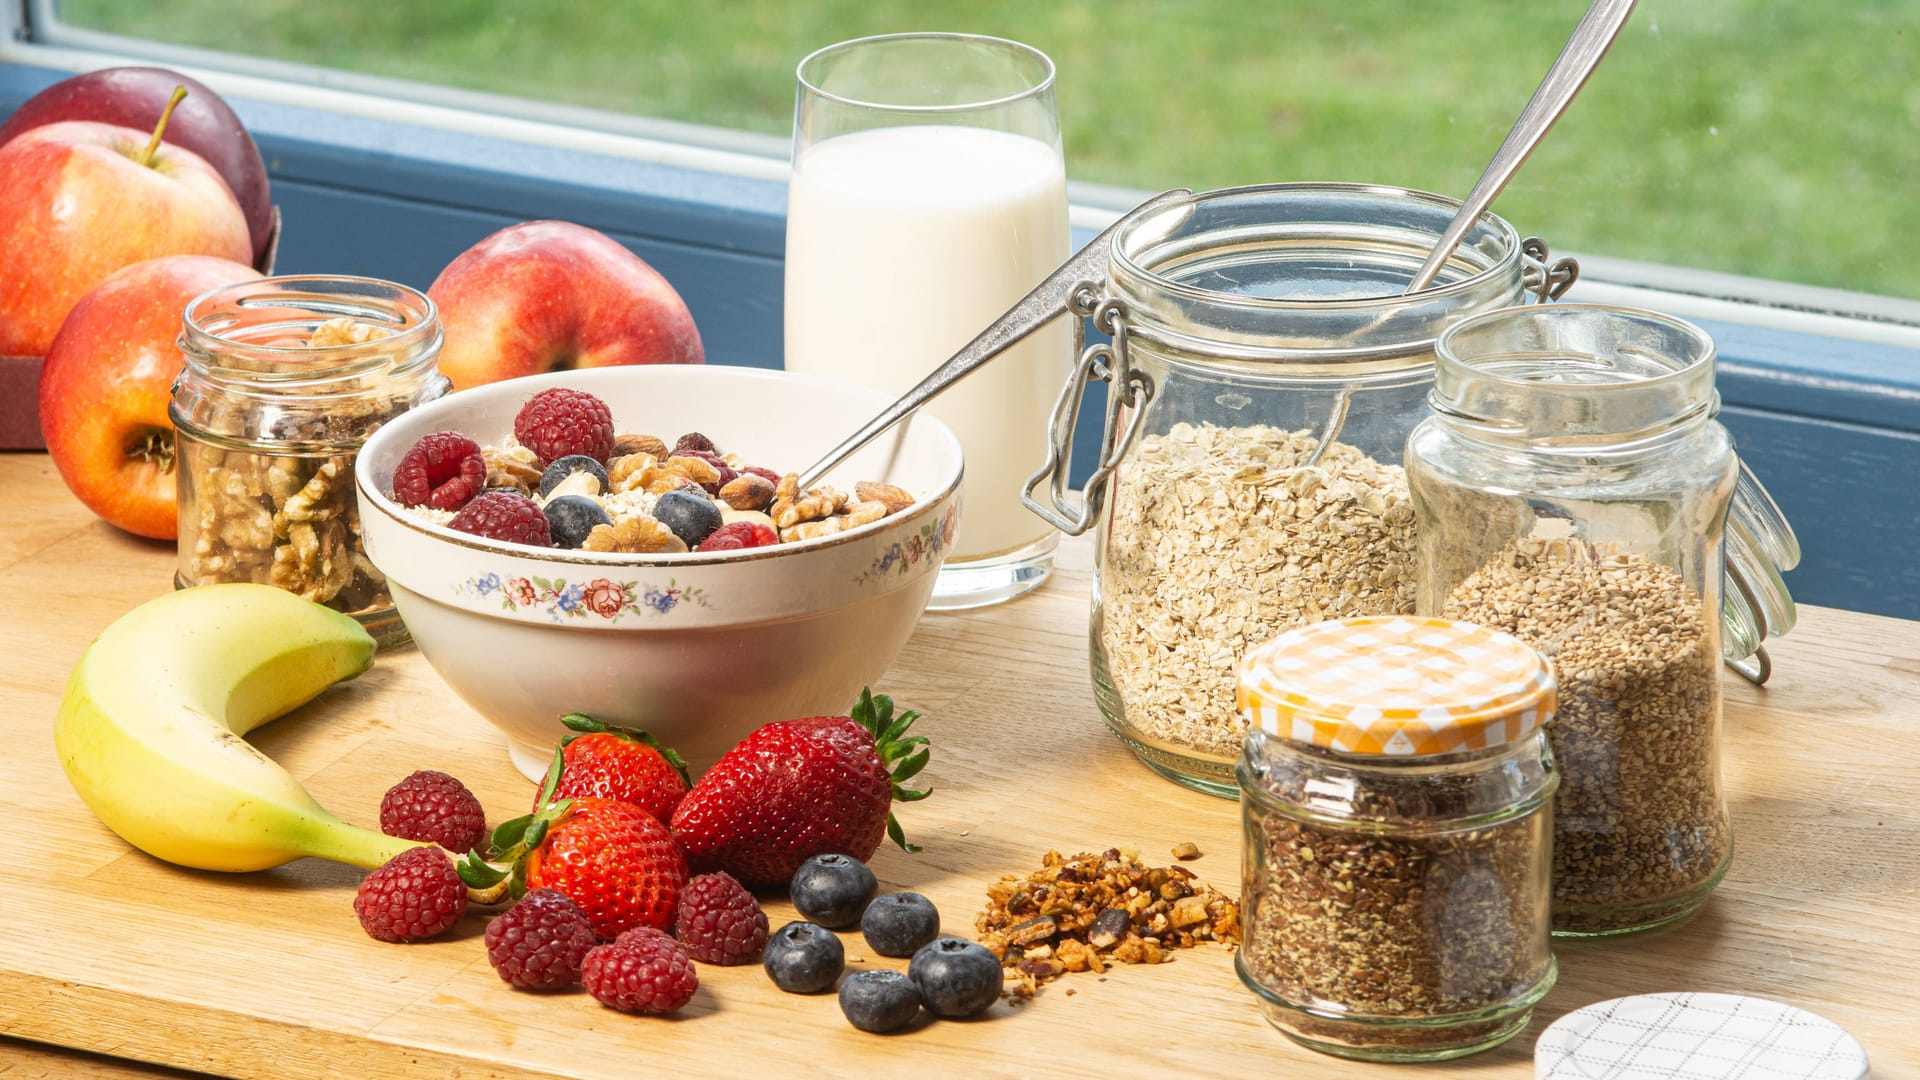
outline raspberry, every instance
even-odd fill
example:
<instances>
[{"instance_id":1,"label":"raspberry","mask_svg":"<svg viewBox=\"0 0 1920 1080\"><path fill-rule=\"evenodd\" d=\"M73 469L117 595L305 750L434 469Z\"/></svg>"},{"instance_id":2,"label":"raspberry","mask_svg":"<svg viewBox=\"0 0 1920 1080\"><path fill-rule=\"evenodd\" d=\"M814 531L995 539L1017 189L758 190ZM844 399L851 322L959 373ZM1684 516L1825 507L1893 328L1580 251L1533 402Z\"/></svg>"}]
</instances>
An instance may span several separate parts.
<instances>
[{"instance_id":1,"label":"raspberry","mask_svg":"<svg viewBox=\"0 0 1920 1080\"><path fill-rule=\"evenodd\" d=\"M534 452L544 464L571 455L584 455L604 464L612 453L615 437L610 411L604 402L591 394L563 387L554 387L537 393L522 406L514 421L514 433L517 440Z\"/></svg>"},{"instance_id":2,"label":"raspberry","mask_svg":"<svg viewBox=\"0 0 1920 1080\"><path fill-rule=\"evenodd\" d=\"M738 521L726 524L711 534L696 547L694 551L725 551L773 545L779 542L777 534L770 528L757 522Z\"/></svg>"},{"instance_id":3,"label":"raspberry","mask_svg":"<svg viewBox=\"0 0 1920 1080\"><path fill-rule=\"evenodd\" d=\"M436 843L452 852L463 853L481 846L488 836L483 808L475 796L457 779L443 772L420 769L389 789L383 798L380 809L380 828L387 835Z\"/></svg>"},{"instance_id":4,"label":"raspberry","mask_svg":"<svg viewBox=\"0 0 1920 1080\"><path fill-rule=\"evenodd\" d=\"M691 999L698 987L698 976L684 949L669 936L648 926L625 931L614 942L593 947L586 955L581 968L582 981L590 994L603 1004L625 1012L668 1013L676 1011Z\"/></svg>"},{"instance_id":5,"label":"raspberry","mask_svg":"<svg viewBox=\"0 0 1920 1080\"><path fill-rule=\"evenodd\" d=\"M394 470L392 485L394 497L405 506L427 506L435 509L457 510L483 490L488 470L480 448L471 438L452 430L425 435L408 450Z\"/></svg>"},{"instance_id":6,"label":"raspberry","mask_svg":"<svg viewBox=\"0 0 1920 1080\"><path fill-rule=\"evenodd\" d=\"M488 491L475 498L456 514L447 524L452 529L498 540L541 547L551 547L549 523L538 504L517 492Z\"/></svg>"},{"instance_id":7,"label":"raspberry","mask_svg":"<svg viewBox=\"0 0 1920 1080\"><path fill-rule=\"evenodd\" d=\"M580 979L582 961L598 941L590 923L572 899L553 889L536 889L486 926L485 941L489 961L503 980L513 986L534 989L555 989L569 986Z\"/></svg>"},{"instance_id":8,"label":"raspberry","mask_svg":"<svg viewBox=\"0 0 1920 1080\"><path fill-rule=\"evenodd\" d=\"M467 890L447 853L436 846L421 846L399 854L364 879L355 895L354 908L364 930L375 939L390 942L407 942L428 939L452 927L466 910L468 899Z\"/></svg>"},{"instance_id":9,"label":"raspberry","mask_svg":"<svg viewBox=\"0 0 1920 1080\"><path fill-rule=\"evenodd\" d=\"M751 894L732 877L723 871L693 877L681 894L677 917L676 932L680 942L693 959L709 964L730 965L759 962L768 937L768 919Z\"/></svg>"}]
</instances>

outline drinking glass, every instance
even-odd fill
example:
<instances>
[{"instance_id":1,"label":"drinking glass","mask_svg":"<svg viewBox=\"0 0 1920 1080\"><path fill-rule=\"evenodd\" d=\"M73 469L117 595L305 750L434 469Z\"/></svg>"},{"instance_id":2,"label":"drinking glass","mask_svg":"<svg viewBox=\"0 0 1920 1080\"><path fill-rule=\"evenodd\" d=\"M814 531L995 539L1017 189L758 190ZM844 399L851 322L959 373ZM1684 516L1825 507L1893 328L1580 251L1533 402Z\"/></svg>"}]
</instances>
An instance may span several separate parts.
<instances>
[{"instance_id":1,"label":"drinking glass","mask_svg":"<svg viewBox=\"0 0 1920 1080\"><path fill-rule=\"evenodd\" d=\"M968 34L916 33L863 38L822 48L800 62L787 231L785 294L786 369L845 378L896 394L906 391L1020 299L1069 256L1065 178L1050 58L1028 45ZM1023 481L1045 457L1047 425L1054 397L1072 362L1071 326L1063 319L1009 349L926 407L957 432L967 459L959 526L929 607L954 610L1000 602L1035 588L1048 576L1058 535L1021 504Z\"/></svg>"}]
</instances>

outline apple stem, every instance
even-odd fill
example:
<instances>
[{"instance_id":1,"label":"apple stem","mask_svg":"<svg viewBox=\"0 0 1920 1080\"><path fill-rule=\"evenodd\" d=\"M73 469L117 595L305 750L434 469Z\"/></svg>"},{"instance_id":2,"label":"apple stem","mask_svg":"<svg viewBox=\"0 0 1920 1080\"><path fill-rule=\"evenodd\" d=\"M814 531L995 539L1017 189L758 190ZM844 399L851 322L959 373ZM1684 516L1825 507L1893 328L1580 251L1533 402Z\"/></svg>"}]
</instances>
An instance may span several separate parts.
<instances>
[{"instance_id":1,"label":"apple stem","mask_svg":"<svg viewBox=\"0 0 1920 1080\"><path fill-rule=\"evenodd\" d=\"M153 157L162 141L165 130L175 109L188 95L187 89L182 85L177 85L174 90L158 121L149 142L136 159L141 166L151 166Z\"/></svg>"}]
</instances>

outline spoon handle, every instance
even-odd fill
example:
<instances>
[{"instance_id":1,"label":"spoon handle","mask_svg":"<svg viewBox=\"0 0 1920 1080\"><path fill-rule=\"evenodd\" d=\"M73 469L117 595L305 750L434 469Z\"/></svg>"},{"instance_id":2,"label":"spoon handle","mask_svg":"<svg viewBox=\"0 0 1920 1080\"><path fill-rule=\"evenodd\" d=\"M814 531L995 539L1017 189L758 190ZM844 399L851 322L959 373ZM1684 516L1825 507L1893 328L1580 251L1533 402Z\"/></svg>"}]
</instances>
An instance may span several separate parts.
<instances>
[{"instance_id":1,"label":"spoon handle","mask_svg":"<svg viewBox=\"0 0 1920 1080\"><path fill-rule=\"evenodd\" d=\"M1105 280L1111 237L1127 221L1191 194L1189 189L1175 189L1152 197L1121 217L1053 272L991 325L886 409L800 474L799 487L806 491L839 463L958 381L1028 335L1069 311L1079 288L1097 287Z\"/></svg>"},{"instance_id":2,"label":"spoon handle","mask_svg":"<svg viewBox=\"0 0 1920 1080\"><path fill-rule=\"evenodd\" d=\"M1484 213L1583 86L1617 36L1635 6L1636 0L1594 0L1572 34L1500 147L1406 289L1408 294L1428 288L1469 230Z\"/></svg>"}]
</instances>

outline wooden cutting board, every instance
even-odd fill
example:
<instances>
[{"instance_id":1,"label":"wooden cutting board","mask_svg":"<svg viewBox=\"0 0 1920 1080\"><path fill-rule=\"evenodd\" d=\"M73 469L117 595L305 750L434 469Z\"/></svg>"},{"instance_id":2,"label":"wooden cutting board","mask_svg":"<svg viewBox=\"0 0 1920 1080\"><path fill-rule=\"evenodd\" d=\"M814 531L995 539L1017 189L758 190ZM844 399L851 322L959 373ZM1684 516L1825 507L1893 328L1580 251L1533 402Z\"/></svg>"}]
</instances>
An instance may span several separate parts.
<instances>
[{"instance_id":1,"label":"wooden cutting board","mask_svg":"<svg viewBox=\"0 0 1920 1080\"><path fill-rule=\"evenodd\" d=\"M489 968L479 939L487 916L471 912L446 941L384 946L361 933L350 908L358 871L310 860L260 874L224 875L176 869L131 850L96 822L67 786L52 753L50 724L66 674L92 635L129 607L168 588L172 549L131 539L95 521L66 494L43 454L0 455L0 487L12 509L0 527L0 803L15 877L0 916L0 1034L191 1070L247 1077L620 1077L646 1074L963 1075L1410 1075L1405 1069L1337 1061L1292 1045L1263 1022L1218 945L1181 953L1169 964L1062 978L1029 1004L889 1038L863 1035L844 1024L833 998L778 993L758 968L702 968L700 993L676 1018L631 1018L600 1007L582 993L538 995L510 991ZM1687 925L1625 940L1560 945L1561 980L1519 1040L1453 1067L1489 1077L1530 1077L1532 1037L1561 1012L1620 994L1682 989L1759 993L1811 1008L1855 1032L1874 1059L1876 1078L1920 1075L1920 947L1907 931L1920 917L1920 625L1814 609L1777 652L1776 685L1762 692L1730 678L1725 757L1737 843L1734 867L1709 907ZM1067 541L1058 578L1036 594L985 612L928 616L882 687L927 715L919 727L933 737L932 798L900 814L921 855L884 850L874 864L885 888L916 888L936 901L949 931L969 932L986 884L1003 873L1033 869L1048 847L1070 852L1130 843L1162 863L1175 842L1195 841L1205 854L1190 866L1207 881L1238 891L1238 807L1172 786L1141 768L1100 723L1085 664L1090 544ZM441 768L467 780L496 820L524 811L533 791L508 765L502 739L447 690L416 650L381 655L372 671L259 732L256 741L342 816L371 824L383 789L415 767ZM88 1075L71 1057L0 1042L0 1077ZM852 969L889 964L849 937ZM775 926L795 916L784 900L767 902Z\"/></svg>"}]
</instances>

